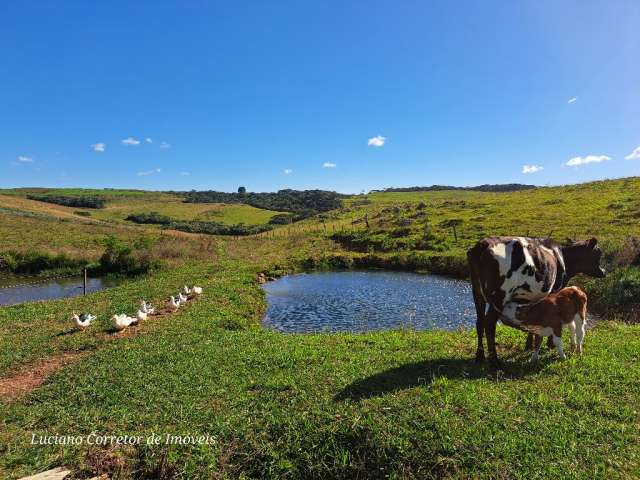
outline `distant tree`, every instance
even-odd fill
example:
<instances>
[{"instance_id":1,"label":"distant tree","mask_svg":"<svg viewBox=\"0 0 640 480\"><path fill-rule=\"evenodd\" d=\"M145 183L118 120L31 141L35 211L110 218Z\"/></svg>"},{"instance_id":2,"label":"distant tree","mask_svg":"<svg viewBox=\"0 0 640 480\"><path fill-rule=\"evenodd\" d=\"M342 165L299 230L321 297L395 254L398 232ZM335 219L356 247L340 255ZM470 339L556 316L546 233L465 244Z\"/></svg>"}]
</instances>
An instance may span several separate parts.
<instances>
[{"instance_id":1,"label":"distant tree","mask_svg":"<svg viewBox=\"0 0 640 480\"><path fill-rule=\"evenodd\" d=\"M240 186L237 191L238 193L242 195L246 194L246 188L244 186Z\"/></svg>"}]
</instances>

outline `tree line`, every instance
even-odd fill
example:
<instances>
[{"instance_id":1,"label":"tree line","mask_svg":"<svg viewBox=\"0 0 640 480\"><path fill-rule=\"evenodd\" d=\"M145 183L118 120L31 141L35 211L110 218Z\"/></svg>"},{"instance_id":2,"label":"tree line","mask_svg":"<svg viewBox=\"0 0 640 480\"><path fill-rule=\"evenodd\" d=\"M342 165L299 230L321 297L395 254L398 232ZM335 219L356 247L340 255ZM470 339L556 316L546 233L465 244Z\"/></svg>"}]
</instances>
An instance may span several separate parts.
<instances>
[{"instance_id":1,"label":"tree line","mask_svg":"<svg viewBox=\"0 0 640 480\"><path fill-rule=\"evenodd\" d=\"M441 185L405 187L395 188L392 187L381 190L373 190L369 193L380 192L418 192L435 191L458 190L472 191L489 192L509 192L532 189L538 188L537 186L533 185L514 183L508 184L485 184L477 186L465 187Z\"/></svg>"},{"instance_id":2,"label":"tree line","mask_svg":"<svg viewBox=\"0 0 640 480\"><path fill-rule=\"evenodd\" d=\"M295 219L305 218L318 213L336 209L342 207L342 199L348 197L333 191L315 190L307 190L303 191L286 189L275 192L247 192L244 187L240 187L237 193L211 191L171 192L182 195L186 203L237 203L246 204L257 208L295 213Z\"/></svg>"}]
</instances>

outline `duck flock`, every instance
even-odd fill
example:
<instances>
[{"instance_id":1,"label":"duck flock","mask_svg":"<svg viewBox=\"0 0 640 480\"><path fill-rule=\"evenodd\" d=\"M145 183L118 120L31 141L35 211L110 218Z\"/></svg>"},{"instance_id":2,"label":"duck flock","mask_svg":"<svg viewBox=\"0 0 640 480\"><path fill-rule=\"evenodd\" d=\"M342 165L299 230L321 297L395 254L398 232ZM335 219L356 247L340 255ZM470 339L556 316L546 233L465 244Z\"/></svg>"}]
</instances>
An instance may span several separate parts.
<instances>
[{"instance_id":1,"label":"duck flock","mask_svg":"<svg viewBox=\"0 0 640 480\"><path fill-rule=\"evenodd\" d=\"M135 316L130 316L125 313L112 315L112 325L116 330L121 331L129 327L147 319L149 315L156 314L155 308L144 300L142 300ZM176 311L190 299L203 293L202 287L196 286L189 288L185 285L178 295L170 297L167 303L167 308L172 312ZM75 327L79 329L85 329L89 327L96 316L89 313L82 313L81 315L73 314L71 320Z\"/></svg>"}]
</instances>

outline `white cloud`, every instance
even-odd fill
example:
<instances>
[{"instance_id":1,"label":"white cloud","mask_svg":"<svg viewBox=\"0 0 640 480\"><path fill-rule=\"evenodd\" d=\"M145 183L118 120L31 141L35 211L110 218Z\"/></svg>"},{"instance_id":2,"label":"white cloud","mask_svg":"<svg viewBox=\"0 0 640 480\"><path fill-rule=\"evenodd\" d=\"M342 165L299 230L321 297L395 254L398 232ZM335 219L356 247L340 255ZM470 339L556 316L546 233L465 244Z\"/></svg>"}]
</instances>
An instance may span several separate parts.
<instances>
[{"instance_id":1,"label":"white cloud","mask_svg":"<svg viewBox=\"0 0 640 480\"><path fill-rule=\"evenodd\" d=\"M292 171L294 170L290 169L286 168L288 169L284 169L284 171L283 171L285 175L289 175L294 172Z\"/></svg>"},{"instance_id":2,"label":"white cloud","mask_svg":"<svg viewBox=\"0 0 640 480\"><path fill-rule=\"evenodd\" d=\"M636 147L638 148L635 148L633 152L632 152L628 155L624 157L627 160L640 160L640 146Z\"/></svg>"},{"instance_id":3,"label":"white cloud","mask_svg":"<svg viewBox=\"0 0 640 480\"><path fill-rule=\"evenodd\" d=\"M92 144L91 147L95 152L104 152L106 148L106 144L104 143L95 143L97 144Z\"/></svg>"},{"instance_id":4,"label":"white cloud","mask_svg":"<svg viewBox=\"0 0 640 480\"><path fill-rule=\"evenodd\" d=\"M378 147L382 147L385 143L387 138L379 135L368 139L368 146Z\"/></svg>"},{"instance_id":5,"label":"white cloud","mask_svg":"<svg viewBox=\"0 0 640 480\"><path fill-rule=\"evenodd\" d=\"M17 157L17 159L18 161L24 163L31 163L33 162L33 158L28 156L21 155Z\"/></svg>"},{"instance_id":6,"label":"white cloud","mask_svg":"<svg viewBox=\"0 0 640 480\"><path fill-rule=\"evenodd\" d=\"M330 162L326 162L321 166L324 168L335 168L337 165L334 163Z\"/></svg>"},{"instance_id":7,"label":"white cloud","mask_svg":"<svg viewBox=\"0 0 640 480\"><path fill-rule=\"evenodd\" d=\"M166 149L171 148L171 144L168 143L164 141L163 140L160 144L160 148L162 149Z\"/></svg>"},{"instance_id":8,"label":"white cloud","mask_svg":"<svg viewBox=\"0 0 640 480\"><path fill-rule=\"evenodd\" d=\"M525 174L530 174L538 172L544 169L544 167L537 165L523 165L522 169L522 173Z\"/></svg>"},{"instance_id":9,"label":"white cloud","mask_svg":"<svg viewBox=\"0 0 640 480\"><path fill-rule=\"evenodd\" d=\"M150 144L154 141L150 138L145 138L145 142Z\"/></svg>"},{"instance_id":10,"label":"white cloud","mask_svg":"<svg viewBox=\"0 0 640 480\"><path fill-rule=\"evenodd\" d=\"M578 166L587 164L592 163L599 163L605 161L611 160L611 157L604 155L588 155L584 157L574 157L567 161L565 165L570 166Z\"/></svg>"},{"instance_id":11,"label":"white cloud","mask_svg":"<svg viewBox=\"0 0 640 480\"><path fill-rule=\"evenodd\" d=\"M128 146L130 145L132 146L136 146L140 144L141 142L138 140L132 137L128 137L128 138L122 140L121 143Z\"/></svg>"},{"instance_id":12,"label":"white cloud","mask_svg":"<svg viewBox=\"0 0 640 480\"><path fill-rule=\"evenodd\" d=\"M190 172L186 171L180 172L180 175L183 176L189 176L191 175Z\"/></svg>"},{"instance_id":13,"label":"white cloud","mask_svg":"<svg viewBox=\"0 0 640 480\"><path fill-rule=\"evenodd\" d=\"M577 97L573 97L569 99L567 103L570 104L575 103L577 101Z\"/></svg>"},{"instance_id":14,"label":"white cloud","mask_svg":"<svg viewBox=\"0 0 640 480\"><path fill-rule=\"evenodd\" d=\"M144 171L139 172L135 175L140 176L146 176L161 172L161 168L155 168L155 169Z\"/></svg>"}]
</instances>

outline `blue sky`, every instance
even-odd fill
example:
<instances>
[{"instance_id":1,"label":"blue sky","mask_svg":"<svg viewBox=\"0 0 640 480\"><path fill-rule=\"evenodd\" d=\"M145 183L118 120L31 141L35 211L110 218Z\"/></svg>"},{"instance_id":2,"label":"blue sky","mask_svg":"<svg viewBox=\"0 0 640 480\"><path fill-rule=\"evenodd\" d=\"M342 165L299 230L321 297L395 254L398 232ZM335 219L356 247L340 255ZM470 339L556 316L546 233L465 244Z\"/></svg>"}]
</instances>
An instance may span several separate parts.
<instances>
[{"instance_id":1,"label":"blue sky","mask_svg":"<svg viewBox=\"0 0 640 480\"><path fill-rule=\"evenodd\" d=\"M324 1L111 1L107 2L6 0L0 6L0 186L64 186L234 190L242 184L252 191L319 188L350 192L393 186L442 184L465 185L512 182L558 184L640 174L640 126L640 1Z\"/></svg>"}]
</instances>

